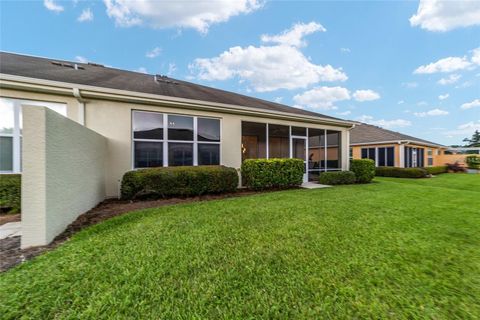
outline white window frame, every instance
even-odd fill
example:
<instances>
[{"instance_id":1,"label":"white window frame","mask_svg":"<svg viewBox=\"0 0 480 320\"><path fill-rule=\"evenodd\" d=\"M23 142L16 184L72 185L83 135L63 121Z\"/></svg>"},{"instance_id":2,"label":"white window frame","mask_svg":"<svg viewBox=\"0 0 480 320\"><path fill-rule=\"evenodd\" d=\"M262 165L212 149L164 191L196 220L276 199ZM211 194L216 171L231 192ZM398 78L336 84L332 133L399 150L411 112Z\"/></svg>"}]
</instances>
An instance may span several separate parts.
<instances>
[{"instance_id":1,"label":"white window frame","mask_svg":"<svg viewBox=\"0 0 480 320\"><path fill-rule=\"evenodd\" d=\"M62 113L57 110L53 110L65 116L67 115L67 104L59 102L39 101L33 100L15 99L17 98L0 97L1 99L10 100L13 104L14 115L13 132L12 134L0 133L0 137L12 137L13 139L12 143L13 147L12 154L13 152L13 166L12 170L6 171L0 171L0 174L22 174L22 163L21 146L22 134L21 129L22 125L21 121L22 105L44 106L48 108L53 105L60 106L64 107L64 112Z\"/></svg>"},{"instance_id":2,"label":"white window frame","mask_svg":"<svg viewBox=\"0 0 480 320\"><path fill-rule=\"evenodd\" d=\"M176 143L193 144L193 166L198 166L198 144L208 144L219 145L219 165L223 165L222 158L222 120L221 118L206 116L201 116L186 114L166 113L148 110L132 109L131 116L131 166L132 170L144 169L149 167L135 167L135 141L144 142L152 142L163 143L163 167L169 167L169 161L168 147L169 143ZM163 139L142 139L134 138L133 121L133 114L136 112L162 114L163 116ZM175 116L181 116L193 118L193 140L168 140L168 115ZM198 141L198 118L219 120L220 127L220 141Z\"/></svg>"}]
</instances>

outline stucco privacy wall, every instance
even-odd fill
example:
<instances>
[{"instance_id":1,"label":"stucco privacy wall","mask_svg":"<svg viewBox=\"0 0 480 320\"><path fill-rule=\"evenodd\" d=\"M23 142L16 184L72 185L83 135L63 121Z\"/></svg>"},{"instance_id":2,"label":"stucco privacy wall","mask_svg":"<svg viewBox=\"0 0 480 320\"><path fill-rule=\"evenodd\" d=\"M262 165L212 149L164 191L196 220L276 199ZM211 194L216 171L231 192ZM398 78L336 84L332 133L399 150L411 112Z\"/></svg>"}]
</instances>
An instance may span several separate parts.
<instances>
[{"instance_id":1,"label":"stucco privacy wall","mask_svg":"<svg viewBox=\"0 0 480 320\"><path fill-rule=\"evenodd\" d=\"M60 233L79 215L89 210L105 198L105 174L107 143L107 139L99 134L59 114L44 107L23 106L23 133L22 214L22 248L48 244Z\"/></svg>"}]
</instances>

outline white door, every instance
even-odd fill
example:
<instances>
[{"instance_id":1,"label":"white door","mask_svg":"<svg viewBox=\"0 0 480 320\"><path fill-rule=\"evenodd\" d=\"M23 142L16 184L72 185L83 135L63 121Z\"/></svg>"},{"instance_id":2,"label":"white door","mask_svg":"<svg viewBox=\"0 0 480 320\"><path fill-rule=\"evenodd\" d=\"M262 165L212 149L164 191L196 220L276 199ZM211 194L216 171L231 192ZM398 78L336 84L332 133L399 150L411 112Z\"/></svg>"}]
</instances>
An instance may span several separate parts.
<instances>
[{"instance_id":1,"label":"white door","mask_svg":"<svg viewBox=\"0 0 480 320\"><path fill-rule=\"evenodd\" d=\"M301 159L304 161L304 169L303 182L307 182L308 180L308 172L307 145L307 138L305 137L293 137L292 136L291 141L292 153L291 151L292 158L296 158Z\"/></svg>"}]
</instances>

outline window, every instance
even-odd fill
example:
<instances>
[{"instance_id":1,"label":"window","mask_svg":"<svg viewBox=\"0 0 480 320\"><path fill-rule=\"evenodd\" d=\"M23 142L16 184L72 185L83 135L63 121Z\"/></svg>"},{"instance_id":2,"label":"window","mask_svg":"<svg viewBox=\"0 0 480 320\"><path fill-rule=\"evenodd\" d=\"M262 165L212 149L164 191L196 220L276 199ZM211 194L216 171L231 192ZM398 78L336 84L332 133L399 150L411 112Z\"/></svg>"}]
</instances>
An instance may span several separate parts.
<instances>
[{"instance_id":1,"label":"window","mask_svg":"<svg viewBox=\"0 0 480 320\"><path fill-rule=\"evenodd\" d=\"M269 124L268 126L269 148L269 158L290 158L290 152L289 147L290 149L289 127L281 125Z\"/></svg>"},{"instance_id":2,"label":"window","mask_svg":"<svg viewBox=\"0 0 480 320\"><path fill-rule=\"evenodd\" d=\"M433 166L433 150L431 149L427 149L427 165L429 166ZM436 150L437 152L439 151L437 150Z\"/></svg>"},{"instance_id":3,"label":"window","mask_svg":"<svg viewBox=\"0 0 480 320\"><path fill-rule=\"evenodd\" d=\"M133 144L133 162L134 168L140 168L166 166L218 165L220 164L220 120L218 119L196 117L180 115L169 115L155 112L141 111L132 111L132 118Z\"/></svg>"},{"instance_id":4,"label":"window","mask_svg":"<svg viewBox=\"0 0 480 320\"><path fill-rule=\"evenodd\" d=\"M370 159L376 162L376 148L362 148L361 151L361 158L364 159Z\"/></svg>"},{"instance_id":5,"label":"window","mask_svg":"<svg viewBox=\"0 0 480 320\"><path fill-rule=\"evenodd\" d=\"M252 159L267 158L266 145L266 124L262 123L242 122L242 144L241 148L242 154L242 162L246 159Z\"/></svg>"},{"instance_id":6,"label":"window","mask_svg":"<svg viewBox=\"0 0 480 320\"><path fill-rule=\"evenodd\" d=\"M424 165L424 149L422 148L410 147L405 147L404 160L405 167L423 167Z\"/></svg>"},{"instance_id":7,"label":"window","mask_svg":"<svg viewBox=\"0 0 480 320\"><path fill-rule=\"evenodd\" d=\"M374 161L376 166L395 166L395 151L394 147L377 147L373 148L361 148L361 159L370 159Z\"/></svg>"},{"instance_id":8,"label":"window","mask_svg":"<svg viewBox=\"0 0 480 320\"><path fill-rule=\"evenodd\" d=\"M66 104L37 101L4 98L0 98L0 173L21 173L21 160L22 126L22 105L43 106L66 116L67 112Z\"/></svg>"}]
</instances>

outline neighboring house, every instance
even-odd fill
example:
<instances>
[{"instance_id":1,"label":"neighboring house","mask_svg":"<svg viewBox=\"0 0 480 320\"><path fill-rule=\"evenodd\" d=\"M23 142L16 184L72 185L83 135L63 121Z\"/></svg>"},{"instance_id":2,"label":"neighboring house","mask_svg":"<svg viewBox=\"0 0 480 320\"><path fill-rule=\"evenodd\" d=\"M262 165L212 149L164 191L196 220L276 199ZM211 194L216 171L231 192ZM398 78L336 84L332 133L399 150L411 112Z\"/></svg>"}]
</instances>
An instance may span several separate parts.
<instances>
[{"instance_id":1,"label":"neighboring house","mask_svg":"<svg viewBox=\"0 0 480 320\"><path fill-rule=\"evenodd\" d=\"M118 197L122 175L131 169L162 166L221 165L240 168L243 158L300 158L305 160L305 181L315 178L320 172L334 170L347 170L349 165L349 132L352 122L272 102L157 75L151 75L106 67L96 64L87 64L8 53L0 53L0 169L2 173L22 173L22 247L47 244L80 214L84 212L106 197ZM48 110L53 109L65 117Z\"/></svg>"},{"instance_id":2,"label":"neighboring house","mask_svg":"<svg viewBox=\"0 0 480 320\"><path fill-rule=\"evenodd\" d=\"M358 122L350 132L350 156L354 159L362 159L366 158L374 160L377 166L412 167L422 167L443 165L446 163L442 157L444 152L447 147L439 144L382 128L376 126Z\"/></svg>"}]
</instances>

